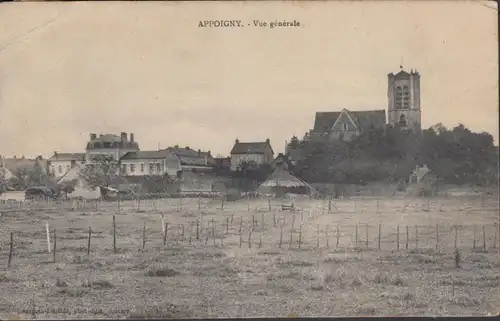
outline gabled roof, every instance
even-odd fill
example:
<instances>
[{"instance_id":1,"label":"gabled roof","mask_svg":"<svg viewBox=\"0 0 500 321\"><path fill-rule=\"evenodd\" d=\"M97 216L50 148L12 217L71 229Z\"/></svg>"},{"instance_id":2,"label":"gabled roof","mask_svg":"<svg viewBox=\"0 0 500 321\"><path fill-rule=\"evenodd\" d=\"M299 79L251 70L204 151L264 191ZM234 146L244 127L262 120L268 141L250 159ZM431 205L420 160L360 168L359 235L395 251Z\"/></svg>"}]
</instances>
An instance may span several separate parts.
<instances>
[{"instance_id":1,"label":"gabled roof","mask_svg":"<svg viewBox=\"0 0 500 321\"><path fill-rule=\"evenodd\" d=\"M313 130L315 132L328 132L339 117L340 116L340 112L316 112L315 120Z\"/></svg>"},{"instance_id":2,"label":"gabled roof","mask_svg":"<svg viewBox=\"0 0 500 321\"><path fill-rule=\"evenodd\" d=\"M372 126L376 128L385 126L386 120L385 110L352 111L344 109L344 110L356 124L359 128L366 130ZM317 112L316 115L314 127L314 132L320 133L329 132L341 114L341 112Z\"/></svg>"},{"instance_id":3,"label":"gabled roof","mask_svg":"<svg viewBox=\"0 0 500 321\"><path fill-rule=\"evenodd\" d=\"M230 153L231 154L265 154L269 148L273 154L274 152L269 142L236 142L233 147Z\"/></svg>"},{"instance_id":4,"label":"gabled roof","mask_svg":"<svg viewBox=\"0 0 500 321\"><path fill-rule=\"evenodd\" d=\"M165 150L160 150L158 151L145 151L129 152L124 155L121 159L124 160L132 160L151 159L164 159L171 153Z\"/></svg>"},{"instance_id":5,"label":"gabled roof","mask_svg":"<svg viewBox=\"0 0 500 321\"><path fill-rule=\"evenodd\" d=\"M50 160L48 161L69 161L73 160L78 161L84 161L85 159L85 153L54 153L54 155L48 159Z\"/></svg>"}]
</instances>

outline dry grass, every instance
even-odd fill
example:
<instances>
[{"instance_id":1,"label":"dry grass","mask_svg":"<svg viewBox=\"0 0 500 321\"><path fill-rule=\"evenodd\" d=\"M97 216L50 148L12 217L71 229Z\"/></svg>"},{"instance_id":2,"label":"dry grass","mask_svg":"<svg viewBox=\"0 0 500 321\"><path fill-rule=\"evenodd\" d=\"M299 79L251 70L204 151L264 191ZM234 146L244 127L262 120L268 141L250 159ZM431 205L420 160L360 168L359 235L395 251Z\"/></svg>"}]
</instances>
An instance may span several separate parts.
<instances>
[{"instance_id":1,"label":"dry grass","mask_svg":"<svg viewBox=\"0 0 500 321\"><path fill-rule=\"evenodd\" d=\"M343 315L351 316L412 315L483 315L495 311L500 298L500 276L490 231L486 250L482 250L482 235L478 233L476 250L472 252L471 231L463 230L460 235L460 268L456 267L452 233L446 227L467 222L468 217L477 224L490 224L496 221L496 210L457 212L457 208L476 207L473 202L443 200L445 205L431 207L429 211L418 210L426 205L424 201L418 206L406 200L406 210L401 212L403 200L387 201L380 205L380 213L369 211L369 205L357 203L357 214L348 212L351 200L336 202L338 213L321 215L321 201L297 203L305 213L295 213L294 230L303 224L300 250L298 246L298 233L294 234L290 248L289 231L292 227L293 213L275 212L276 218L285 222L282 248L278 248L281 225L274 227L272 213L266 213L264 225L261 220L261 212L248 211L247 203L226 203L222 214L218 202L204 202L199 212L197 200L183 200L182 211L177 204L157 203L169 227L167 243L164 247L159 213L147 202L141 202L142 213L138 213L135 202L124 202L119 215L115 206L102 206L98 212L57 210L10 213L0 216L1 248L0 293L10 293L0 299L0 315L43 318L162 318ZM432 228L419 230L420 239L417 249L414 239L410 239L409 251L405 249L405 230L401 227L400 251L396 251L395 234L397 224L442 225L440 249L436 252ZM58 231L56 263L52 262L52 253L47 252L45 220ZM6 267L9 231L15 231L14 257L10 268ZM252 226L252 216L257 220L250 249L246 243L240 248L239 226L242 217L243 242L248 241L248 233ZM117 253L113 252L112 215L116 213ZM377 251L377 224L383 224L382 247ZM91 254L87 256L88 226L92 226ZM262 204L252 203L251 209L266 208L268 203L265 199ZM148 222L144 250L142 235L144 221ZM370 224L368 248L363 223ZM340 245L336 246L336 224L340 226ZM359 221L358 244L355 243L354 227ZM201 218L199 236L196 241L196 221ZM212 233L211 220L216 222L215 243ZM317 224L322 228L319 245L317 241ZM324 230L329 225L328 248ZM310 209L316 218L308 220ZM184 241L180 238L184 224Z\"/></svg>"}]
</instances>

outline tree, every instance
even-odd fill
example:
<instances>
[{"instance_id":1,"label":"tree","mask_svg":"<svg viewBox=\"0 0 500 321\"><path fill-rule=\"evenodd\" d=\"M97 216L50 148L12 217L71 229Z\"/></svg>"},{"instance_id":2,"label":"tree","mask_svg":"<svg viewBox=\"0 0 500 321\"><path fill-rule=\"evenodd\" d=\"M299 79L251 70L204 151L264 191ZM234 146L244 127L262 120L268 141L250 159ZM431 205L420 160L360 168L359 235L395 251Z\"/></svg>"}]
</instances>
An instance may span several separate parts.
<instances>
[{"instance_id":1,"label":"tree","mask_svg":"<svg viewBox=\"0 0 500 321\"><path fill-rule=\"evenodd\" d=\"M120 168L118 162L114 160L111 156L103 155L98 155L91 160L79 173L80 178L90 185L91 188L95 188L99 187L101 192L101 196L104 200L107 198L109 189L119 175Z\"/></svg>"},{"instance_id":2,"label":"tree","mask_svg":"<svg viewBox=\"0 0 500 321\"><path fill-rule=\"evenodd\" d=\"M56 185L58 186L56 188L58 192L63 192L67 194L70 194L74 192L78 184L78 180L76 179L72 179L74 180L64 181L63 181Z\"/></svg>"}]
</instances>

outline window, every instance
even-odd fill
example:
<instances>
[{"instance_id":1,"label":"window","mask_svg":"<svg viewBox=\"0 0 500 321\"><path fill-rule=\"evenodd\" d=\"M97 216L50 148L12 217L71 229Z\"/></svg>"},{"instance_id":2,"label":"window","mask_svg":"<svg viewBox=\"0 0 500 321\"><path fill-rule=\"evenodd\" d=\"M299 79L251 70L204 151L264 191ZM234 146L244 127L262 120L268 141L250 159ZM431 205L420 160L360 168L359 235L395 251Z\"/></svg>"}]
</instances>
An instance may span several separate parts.
<instances>
[{"instance_id":1,"label":"window","mask_svg":"<svg viewBox=\"0 0 500 321\"><path fill-rule=\"evenodd\" d=\"M125 175L127 169L127 165L126 164L122 164L122 170Z\"/></svg>"},{"instance_id":2,"label":"window","mask_svg":"<svg viewBox=\"0 0 500 321\"><path fill-rule=\"evenodd\" d=\"M349 124L345 123L343 125L343 130L346 131L348 130L348 125Z\"/></svg>"},{"instance_id":3,"label":"window","mask_svg":"<svg viewBox=\"0 0 500 321\"><path fill-rule=\"evenodd\" d=\"M407 124L406 118L404 114L400 115L399 125L402 127L405 127Z\"/></svg>"},{"instance_id":4,"label":"window","mask_svg":"<svg viewBox=\"0 0 500 321\"><path fill-rule=\"evenodd\" d=\"M59 165L58 167L58 171L61 175L63 171L62 166L63 165Z\"/></svg>"},{"instance_id":5,"label":"window","mask_svg":"<svg viewBox=\"0 0 500 321\"><path fill-rule=\"evenodd\" d=\"M153 165L151 162L149 165L149 172L152 173L154 169Z\"/></svg>"},{"instance_id":6,"label":"window","mask_svg":"<svg viewBox=\"0 0 500 321\"><path fill-rule=\"evenodd\" d=\"M135 164L130 164L130 172L134 173L135 171Z\"/></svg>"},{"instance_id":7,"label":"window","mask_svg":"<svg viewBox=\"0 0 500 321\"><path fill-rule=\"evenodd\" d=\"M111 143L109 142L104 142L103 144L104 146L102 147L106 148L110 148L111 147Z\"/></svg>"},{"instance_id":8,"label":"window","mask_svg":"<svg viewBox=\"0 0 500 321\"><path fill-rule=\"evenodd\" d=\"M396 86L395 103L395 108L397 109L401 109L402 107L402 101L403 91L401 87L399 85L397 88Z\"/></svg>"},{"instance_id":9,"label":"window","mask_svg":"<svg viewBox=\"0 0 500 321\"><path fill-rule=\"evenodd\" d=\"M161 164L159 163L155 164L157 165L157 171L160 172L161 172Z\"/></svg>"},{"instance_id":10,"label":"window","mask_svg":"<svg viewBox=\"0 0 500 321\"><path fill-rule=\"evenodd\" d=\"M70 165L66 165L66 171L69 171L70 167Z\"/></svg>"},{"instance_id":11,"label":"window","mask_svg":"<svg viewBox=\"0 0 500 321\"><path fill-rule=\"evenodd\" d=\"M140 171L143 172L144 172L144 163L141 163L140 166Z\"/></svg>"}]
</instances>

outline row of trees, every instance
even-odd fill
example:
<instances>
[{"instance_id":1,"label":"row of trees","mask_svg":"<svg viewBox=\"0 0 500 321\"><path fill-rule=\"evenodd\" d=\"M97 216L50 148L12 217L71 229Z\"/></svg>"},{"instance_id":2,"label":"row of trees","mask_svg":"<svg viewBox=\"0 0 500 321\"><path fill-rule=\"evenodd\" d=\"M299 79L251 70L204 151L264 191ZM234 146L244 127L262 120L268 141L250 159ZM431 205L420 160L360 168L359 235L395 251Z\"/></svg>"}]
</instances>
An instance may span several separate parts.
<instances>
[{"instance_id":1,"label":"row of trees","mask_svg":"<svg viewBox=\"0 0 500 321\"><path fill-rule=\"evenodd\" d=\"M479 184L489 184L498 179L498 147L494 147L492 135L485 133L474 133L461 124L449 130L440 123L420 132L414 132L391 126L381 130L376 129L365 132L358 137L350 141L332 140L324 136L308 136L301 140L294 140L290 147L297 150L302 157L295 169L296 174L307 181L317 182L360 183L378 180L407 180L413 168L418 164L426 164L441 181L454 184L472 183Z\"/></svg>"}]
</instances>

